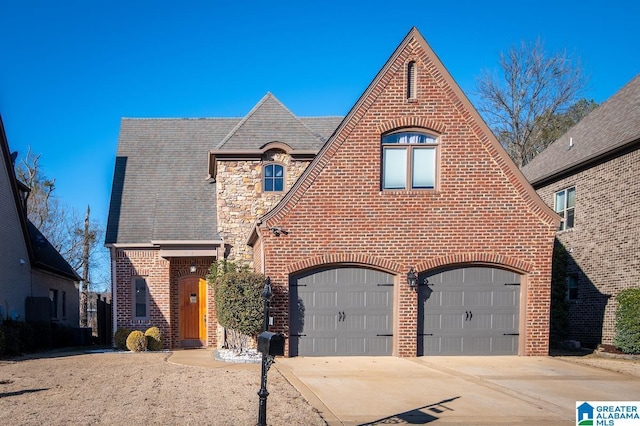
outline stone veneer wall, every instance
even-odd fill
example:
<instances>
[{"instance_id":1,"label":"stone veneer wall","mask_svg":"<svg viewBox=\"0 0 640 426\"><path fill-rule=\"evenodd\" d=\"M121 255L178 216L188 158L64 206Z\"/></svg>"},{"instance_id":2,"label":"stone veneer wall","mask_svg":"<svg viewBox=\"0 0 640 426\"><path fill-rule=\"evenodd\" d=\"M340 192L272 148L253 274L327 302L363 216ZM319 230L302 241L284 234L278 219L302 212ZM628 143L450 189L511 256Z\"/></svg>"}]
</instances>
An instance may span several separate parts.
<instances>
[{"instance_id":1,"label":"stone veneer wall","mask_svg":"<svg viewBox=\"0 0 640 426\"><path fill-rule=\"evenodd\" d=\"M245 244L249 233L257 219L274 207L307 167L310 161L302 161L294 160L287 154L279 150L269 150L262 156L261 160L229 161L217 161L217 172L216 179L217 199L218 231L225 243L231 245L231 251L227 259L240 263L245 263L253 266L252 248ZM268 163L279 163L285 167L285 187L283 192L263 192L262 187L262 166Z\"/></svg>"},{"instance_id":2,"label":"stone veneer wall","mask_svg":"<svg viewBox=\"0 0 640 426\"><path fill-rule=\"evenodd\" d=\"M569 305L570 339L579 340L583 346L595 347L599 343L612 344L615 331L616 296L621 289L638 286L640 282L640 259L638 255L638 243L640 239L640 149L626 154L550 184L537 190L541 198L553 208L555 192L574 186L576 190L575 215L575 227L558 233L557 238L569 252L570 257L566 274L578 275L578 298Z\"/></svg>"}]
</instances>

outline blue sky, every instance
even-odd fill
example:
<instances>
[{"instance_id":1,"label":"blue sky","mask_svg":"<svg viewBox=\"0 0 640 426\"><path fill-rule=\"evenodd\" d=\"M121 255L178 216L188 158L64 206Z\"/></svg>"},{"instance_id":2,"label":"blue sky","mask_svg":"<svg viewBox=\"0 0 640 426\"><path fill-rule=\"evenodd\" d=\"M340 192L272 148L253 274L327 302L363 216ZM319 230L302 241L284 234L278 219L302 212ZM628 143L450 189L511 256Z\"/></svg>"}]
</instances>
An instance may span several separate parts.
<instances>
[{"instance_id":1,"label":"blue sky","mask_svg":"<svg viewBox=\"0 0 640 426\"><path fill-rule=\"evenodd\" d=\"M480 71L497 65L499 53L522 41L543 40L548 51L566 50L580 58L590 82L586 97L602 103L640 72L640 33L636 30L640 6L627 0L569 2L541 0L534 2L502 1L479 1L433 2L424 0L366 1L202 1L2 0L0 11L0 108L11 150L24 154L29 146L37 154L48 177L56 178L58 196L67 204L81 212L90 204L94 218L105 224L121 117L243 117L269 90L296 115L345 115L411 28L417 27L463 90L470 96Z\"/></svg>"}]
</instances>

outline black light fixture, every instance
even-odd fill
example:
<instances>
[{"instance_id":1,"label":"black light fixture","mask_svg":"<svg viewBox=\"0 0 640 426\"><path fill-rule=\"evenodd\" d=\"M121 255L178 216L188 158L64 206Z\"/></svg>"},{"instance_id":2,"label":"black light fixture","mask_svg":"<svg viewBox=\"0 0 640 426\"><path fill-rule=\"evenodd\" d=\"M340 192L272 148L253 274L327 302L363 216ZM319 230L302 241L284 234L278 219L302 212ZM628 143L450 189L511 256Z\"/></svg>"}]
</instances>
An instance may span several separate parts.
<instances>
[{"instance_id":1,"label":"black light fixture","mask_svg":"<svg viewBox=\"0 0 640 426\"><path fill-rule=\"evenodd\" d=\"M412 290L417 290L418 286L418 277L413 267L409 267L411 268L407 274L407 282L409 286Z\"/></svg>"}]
</instances>

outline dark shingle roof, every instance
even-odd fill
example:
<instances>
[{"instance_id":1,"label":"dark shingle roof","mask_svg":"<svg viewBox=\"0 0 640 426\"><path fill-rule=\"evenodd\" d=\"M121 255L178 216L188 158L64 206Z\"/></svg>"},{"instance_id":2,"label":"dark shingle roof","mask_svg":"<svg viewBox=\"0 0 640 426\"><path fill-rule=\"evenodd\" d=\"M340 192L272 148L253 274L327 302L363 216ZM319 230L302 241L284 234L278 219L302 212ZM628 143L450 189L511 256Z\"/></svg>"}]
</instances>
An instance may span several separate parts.
<instances>
[{"instance_id":1,"label":"dark shingle roof","mask_svg":"<svg viewBox=\"0 0 640 426\"><path fill-rule=\"evenodd\" d=\"M341 121L342 117L322 117L296 118L272 94L267 94L245 118L167 119L122 119L121 124L105 243L137 244L160 240L204 241L220 239L217 229L215 183L206 180L208 171L208 154L210 150L260 149L265 143L277 141L286 143L295 150L319 149Z\"/></svg>"},{"instance_id":2,"label":"dark shingle roof","mask_svg":"<svg viewBox=\"0 0 640 426\"><path fill-rule=\"evenodd\" d=\"M640 139L640 74L628 83L608 100L573 127L561 137L550 145L538 155L528 164L522 168L522 172L532 184L547 180L568 170L607 154Z\"/></svg>"},{"instance_id":3,"label":"dark shingle roof","mask_svg":"<svg viewBox=\"0 0 640 426\"><path fill-rule=\"evenodd\" d=\"M33 266L37 268L45 270L78 282L82 279L73 268L52 245L36 227L30 220L27 224L30 242L32 248L34 261Z\"/></svg>"},{"instance_id":4,"label":"dark shingle roof","mask_svg":"<svg viewBox=\"0 0 640 426\"><path fill-rule=\"evenodd\" d=\"M329 135L324 136L314 131L300 119L295 116L276 98L271 93L267 93L260 101L215 148L221 150L253 149L260 148L271 142L280 142L285 143L295 150L319 150Z\"/></svg>"}]
</instances>

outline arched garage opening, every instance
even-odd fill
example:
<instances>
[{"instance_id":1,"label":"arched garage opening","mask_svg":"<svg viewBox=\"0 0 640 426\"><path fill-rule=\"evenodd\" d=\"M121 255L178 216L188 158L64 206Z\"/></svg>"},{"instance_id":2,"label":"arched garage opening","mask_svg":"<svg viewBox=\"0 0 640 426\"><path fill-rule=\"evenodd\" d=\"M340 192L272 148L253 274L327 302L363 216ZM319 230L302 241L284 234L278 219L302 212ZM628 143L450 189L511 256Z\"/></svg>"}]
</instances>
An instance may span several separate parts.
<instances>
[{"instance_id":1,"label":"arched garage opening","mask_svg":"<svg viewBox=\"0 0 640 426\"><path fill-rule=\"evenodd\" d=\"M521 276L516 272L485 266L466 266L429 271L419 274L418 327L418 355L518 355L520 310L520 292ZM427 279L428 285L424 284Z\"/></svg>"},{"instance_id":2,"label":"arched garage opening","mask_svg":"<svg viewBox=\"0 0 640 426\"><path fill-rule=\"evenodd\" d=\"M290 316L290 331L289 340L290 356L346 356L369 355L391 355L393 340L393 275L381 271L355 266L330 266L290 276L289 284Z\"/></svg>"}]
</instances>

